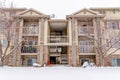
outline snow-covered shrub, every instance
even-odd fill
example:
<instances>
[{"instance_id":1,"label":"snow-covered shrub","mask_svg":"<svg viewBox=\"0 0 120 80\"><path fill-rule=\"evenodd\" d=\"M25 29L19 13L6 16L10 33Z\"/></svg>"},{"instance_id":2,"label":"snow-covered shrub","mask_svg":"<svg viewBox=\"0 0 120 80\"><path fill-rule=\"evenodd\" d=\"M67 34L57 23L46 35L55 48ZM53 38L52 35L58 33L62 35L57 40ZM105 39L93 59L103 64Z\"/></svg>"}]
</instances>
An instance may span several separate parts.
<instances>
[{"instance_id":1,"label":"snow-covered shrub","mask_svg":"<svg viewBox=\"0 0 120 80\"><path fill-rule=\"evenodd\" d=\"M90 67L90 66L89 62L85 61L82 66L83 68Z\"/></svg>"},{"instance_id":2,"label":"snow-covered shrub","mask_svg":"<svg viewBox=\"0 0 120 80\"><path fill-rule=\"evenodd\" d=\"M42 65L35 63L33 63L33 67L41 67Z\"/></svg>"},{"instance_id":3,"label":"snow-covered shrub","mask_svg":"<svg viewBox=\"0 0 120 80\"><path fill-rule=\"evenodd\" d=\"M95 63L90 63L86 61L85 61L82 66L83 68L90 67L96 67Z\"/></svg>"},{"instance_id":4,"label":"snow-covered shrub","mask_svg":"<svg viewBox=\"0 0 120 80\"><path fill-rule=\"evenodd\" d=\"M95 63L90 63L91 68L92 67L96 67Z\"/></svg>"}]
</instances>

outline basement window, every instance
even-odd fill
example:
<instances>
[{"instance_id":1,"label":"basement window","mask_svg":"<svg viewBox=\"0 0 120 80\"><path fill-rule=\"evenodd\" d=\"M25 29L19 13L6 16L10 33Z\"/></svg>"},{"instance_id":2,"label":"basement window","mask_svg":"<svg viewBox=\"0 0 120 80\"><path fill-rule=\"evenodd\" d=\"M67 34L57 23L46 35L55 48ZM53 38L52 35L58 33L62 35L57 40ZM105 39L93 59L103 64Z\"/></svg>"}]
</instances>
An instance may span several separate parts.
<instances>
[{"instance_id":1,"label":"basement window","mask_svg":"<svg viewBox=\"0 0 120 80\"><path fill-rule=\"evenodd\" d=\"M120 66L120 58L114 58L111 60L112 66Z\"/></svg>"}]
</instances>

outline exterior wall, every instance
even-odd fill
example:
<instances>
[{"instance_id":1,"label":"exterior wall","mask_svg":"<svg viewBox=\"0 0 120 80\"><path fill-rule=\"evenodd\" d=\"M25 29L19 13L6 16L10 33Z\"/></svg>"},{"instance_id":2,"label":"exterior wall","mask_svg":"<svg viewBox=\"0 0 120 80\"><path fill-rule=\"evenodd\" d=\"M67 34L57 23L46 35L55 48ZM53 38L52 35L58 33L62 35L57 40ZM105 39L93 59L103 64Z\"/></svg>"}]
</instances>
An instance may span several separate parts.
<instances>
[{"instance_id":1,"label":"exterior wall","mask_svg":"<svg viewBox=\"0 0 120 80\"><path fill-rule=\"evenodd\" d=\"M120 16L120 12L118 8L111 9L113 8L109 9L111 8L107 9L103 8L99 9L95 8L94 9L90 9L99 13L105 14L104 20L105 19L109 19L107 20L115 19L113 20L120 19L119 14Z\"/></svg>"},{"instance_id":2,"label":"exterior wall","mask_svg":"<svg viewBox=\"0 0 120 80\"><path fill-rule=\"evenodd\" d=\"M79 55L79 48L80 47L76 46L77 50L76 48L77 54L77 58L76 56L77 64L76 62L77 66L80 66Z\"/></svg>"},{"instance_id":3,"label":"exterior wall","mask_svg":"<svg viewBox=\"0 0 120 80\"><path fill-rule=\"evenodd\" d=\"M40 64L40 46L38 44L38 48L37 59L37 63Z\"/></svg>"},{"instance_id":4,"label":"exterior wall","mask_svg":"<svg viewBox=\"0 0 120 80\"><path fill-rule=\"evenodd\" d=\"M43 57L44 55L43 63L46 64L47 64L47 63L49 60L49 55L48 50L48 46L44 46L44 53Z\"/></svg>"},{"instance_id":5,"label":"exterior wall","mask_svg":"<svg viewBox=\"0 0 120 80\"><path fill-rule=\"evenodd\" d=\"M104 65L107 66L112 66L112 62L111 64L113 58L114 59L120 58L120 54L114 54L109 56L104 59Z\"/></svg>"},{"instance_id":6,"label":"exterior wall","mask_svg":"<svg viewBox=\"0 0 120 80\"><path fill-rule=\"evenodd\" d=\"M120 19L119 14L120 16L120 11L115 11L114 13L114 9L113 11L106 11L105 14L106 14L105 19Z\"/></svg>"},{"instance_id":7,"label":"exterior wall","mask_svg":"<svg viewBox=\"0 0 120 80\"><path fill-rule=\"evenodd\" d=\"M68 49L68 65L73 66L72 61L72 46L69 46Z\"/></svg>"}]
</instances>

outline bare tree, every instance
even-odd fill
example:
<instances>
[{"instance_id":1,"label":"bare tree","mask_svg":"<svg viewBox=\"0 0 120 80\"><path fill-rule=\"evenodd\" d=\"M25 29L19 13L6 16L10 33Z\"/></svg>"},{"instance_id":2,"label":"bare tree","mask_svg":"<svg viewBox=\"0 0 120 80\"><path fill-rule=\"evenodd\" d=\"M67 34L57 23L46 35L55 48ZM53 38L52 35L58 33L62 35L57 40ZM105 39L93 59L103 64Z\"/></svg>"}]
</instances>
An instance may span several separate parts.
<instances>
[{"instance_id":1,"label":"bare tree","mask_svg":"<svg viewBox=\"0 0 120 80\"><path fill-rule=\"evenodd\" d=\"M13 41L15 41L14 37L15 38L14 36L16 36L16 34L14 30L16 27L16 25L14 23L14 19L15 13L13 9L13 5L11 2L11 5L9 9L9 17L8 15L6 16L5 8L6 10L5 6L2 6L5 4L5 0L4 0L4 4L3 2L1 3L0 4L1 8L0 9L1 16L0 14L0 32L3 36L4 35L5 38L7 43L7 46L6 46L4 51L3 52L1 41L0 42L0 66L3 66L6 59L9 54L14 53L12 52L16 50L16 47L17 49L20 43L14 46L13 44L12 49L10 48L12 40Z\"/></svg>"},{"instance_id":2,"label":"bare tree","mask_svg":"<svg viewBox=\"0 0 120 80\"><path fill-rule=\"evenodd\" d=\"M10 45L10 40L11 42L12 36L13 36L11 31L12 29L12 25L11 21L7 19L2 17L0 21L0 31L5 37L7 41L7 45L3 53L3 50L1 54L2 55L1 58L1 65L3 65L4 60L7 53L7 51Z\"/></svg>"},{"instance_id":3,"label":"bare tree","mask_svg":"<svg viewBox=\"0 0 120 80\"><path fill-rule=\"evenodd\" d=\"M94 46L95 50L98 55L99 59L99 66L104 66L104 62L105 58L106 58L113 54L119 50L120 50L120 30L119 29L115 30L117 29L108 29L106 33L105 29L100 25L100 23L99 19L96 19L97 29L96 27L97 32L96 37L91 36L89 31L89 27L86 33L89 35L85 36L87 38L90 40L95 42Z\"/></svg>"}]
</instances>

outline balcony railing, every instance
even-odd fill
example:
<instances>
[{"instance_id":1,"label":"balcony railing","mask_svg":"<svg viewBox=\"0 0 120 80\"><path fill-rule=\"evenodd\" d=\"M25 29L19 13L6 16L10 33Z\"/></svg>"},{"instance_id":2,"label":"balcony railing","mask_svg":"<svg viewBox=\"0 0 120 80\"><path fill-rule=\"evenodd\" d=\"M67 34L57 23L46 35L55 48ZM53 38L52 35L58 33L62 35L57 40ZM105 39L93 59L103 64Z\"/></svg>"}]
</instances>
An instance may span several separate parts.
<instances>
[{"instance_id":1,"label":"balcony railing","mask_svg":"<svg viewBox=\"0 0 120 80\"><path fill-rule=\"evenodd\" d=\"M90 26L84 27L80 27L82 26L78 27L78 34L93 34L94 32L94 28Z\"/></svg>"},{"instance_id":2,"label":"balcony railing","mask_svg":"<svg viewBox=\"0 0 120 80\"><path fill-rule=\"evenodd\" d=\"M80 45L79 48L79 52L82 53L94 53L95 51L94 45Z\"/></svg>"},{"instance_id":3,"label":"balcony railing","mask_svg":"<svg viewBox=\"0 0 120 80\"><path fill-rule=\"evenodd\" d=\"M48 36L48 42L51 43L64 43L68 42L68 36Z\"/></svg>"},{"instance_id":4,"label":"balcony railing","mask_svg":"<svg viewBox=\"0 0 120 80\"><path fill-rule=\"evenodd\" d=\"M35 45L25 45L21 46L21 53L37 53L37 46Z\"/></svg>"},{"instance_id":5,"label":"balcony railing","mask_svg":"<svg viewBox=\"0 0 120 80\"><path fill-rule=\"evenodd\" d=\"M23 27L23 34L25 35L29 35L38 34L39 28L37 27Z\"/></svg>"}]
</instances>

